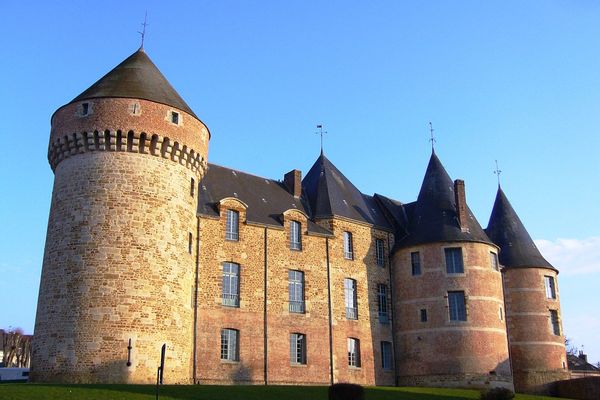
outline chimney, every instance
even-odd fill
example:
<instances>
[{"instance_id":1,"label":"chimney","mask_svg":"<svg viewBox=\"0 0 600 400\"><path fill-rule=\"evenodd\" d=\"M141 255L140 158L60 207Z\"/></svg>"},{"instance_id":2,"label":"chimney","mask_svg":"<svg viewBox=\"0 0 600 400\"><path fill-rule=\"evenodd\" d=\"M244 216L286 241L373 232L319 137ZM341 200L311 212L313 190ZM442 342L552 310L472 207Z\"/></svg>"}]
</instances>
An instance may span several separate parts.
<instances>
[{"instance_id":1,"label":"chimney","mask_svg":"<svg viewBox=\"0 0 600 400\"><path fill-rule=\"evenodd\" d=\"M300 170L294 169L284 175L284 183L290 193L295 197L301 197L301 184L302 174Z\"/></svg>"},{"instance_id":2,"label":"chimney","mask_svg":"<svg viewBox=\"0 0 600 400\"><path fill-rule=\"evenodd\" d=\"M465 189L465 185L463 180L458 179L454 181L454 187L456 210L460 227L462 232L468 232L468 219L466 199Z\"/></svg>"},{"instance_id":3,"label":"chimney","mask_svg":"<svg viewBox=\"0 0 600 400\"><path fill-rule=\"evenodd\" d=\"M587 356L583 351L579 351L579 353L578 357L582 360L587 363L588 362L587 357Z\"/></svg>"}]
</instances>

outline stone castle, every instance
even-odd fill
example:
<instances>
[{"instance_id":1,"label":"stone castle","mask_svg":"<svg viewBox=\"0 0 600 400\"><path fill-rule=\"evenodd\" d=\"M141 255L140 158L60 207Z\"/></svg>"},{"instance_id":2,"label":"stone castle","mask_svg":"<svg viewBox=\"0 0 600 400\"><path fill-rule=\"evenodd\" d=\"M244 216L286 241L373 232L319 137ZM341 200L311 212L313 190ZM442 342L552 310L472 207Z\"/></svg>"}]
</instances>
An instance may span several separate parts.
<instances>
[{"instance_id":1,"label":"stone castle","mask_svg":"<svg viewBox=\"0 0 600 400\"><path fill-rule=\"evenodd\" d=\"M210 132L141 48L52 116L48 160L55 175L34 335L31 380L39 382L154 383L162 344L166 344L164 383L330 384L337 381L370 385L426 385L468 387L513 386L519 391L542 392L548 383L567 377L556 269L543 258L499 186L488 228L483 230L467 205L464 181L452 180L433 151L416 202L405 203L380 195L363 195L322 152L304 178L299 170L291 171L278 181L207 163Z\"/></svg>"}]
</instances>

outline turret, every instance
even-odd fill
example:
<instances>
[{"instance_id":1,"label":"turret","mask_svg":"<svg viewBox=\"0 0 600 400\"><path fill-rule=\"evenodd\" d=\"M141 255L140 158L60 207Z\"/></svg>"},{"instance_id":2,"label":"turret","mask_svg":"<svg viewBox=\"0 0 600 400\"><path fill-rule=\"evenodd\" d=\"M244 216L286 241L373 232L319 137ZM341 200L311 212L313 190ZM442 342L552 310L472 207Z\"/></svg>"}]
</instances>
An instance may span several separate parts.
<instances>
[{"instance_id":1,"label":"turret","mask_svg":"<svg viewBox=\"0 0 600 400\"><path fill-rule=\"evenodd\" d=\"M193 296L195 283L198 183L205 172L209 134L208 129L173 88L141 48L69 103L59 108L52 116L48 158L55 175L35 326L31 374L31 381L149 383L155 382L162 344L166 344L164 383L187 383L191 381L194 319Z\"/></svg>"},{"instance_id":2,"label":"turret","mask_svg":"<svg viewBox=\"0 0 600 400\"><path fill-rule=\"evenodd\" d=\"M435 153L432 153L417 201L406 205L405 235L396 242L393 255L393 288L396 295L394 307L396 316L395 335L398 385L411 385L481 387L499 386L512 388L506 331L504 319L502 281L497 262L498 247L492 243L473 215L466 202L465 183L460 180L453 182Z\"/></svg>"},{"instance_id":3,"label":"turret","mask_svg":"<svg viewBox=\"0 0 600 400\"><path fill-rule=\"evenodd\" d=\"M486 233L500 248L499 260L502 267L510 350L515 388L518 392L549 393L549 382L568 378L564 340L562 328L559 295L557 278L558 272L541 254L502 190L499 186L497 194Z\"/></svg>"}]
</instances>

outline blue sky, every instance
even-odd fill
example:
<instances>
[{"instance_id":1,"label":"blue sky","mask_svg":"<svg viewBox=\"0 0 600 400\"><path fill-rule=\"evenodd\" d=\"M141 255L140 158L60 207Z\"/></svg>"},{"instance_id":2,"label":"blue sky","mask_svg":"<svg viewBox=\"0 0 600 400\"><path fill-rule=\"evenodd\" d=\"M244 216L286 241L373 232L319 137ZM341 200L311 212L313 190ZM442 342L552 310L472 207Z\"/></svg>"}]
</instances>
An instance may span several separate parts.
<instances>
[{"instance_id":1,"label":"blue sky","mask_svg":"<svg viewBox=\"0 0 600 400\"><path fill-rule=\"evenodd\" d=\"M0 327L19 326L32 332L53 177L46 160L50 115L138 48L143 11L149 11L145 50L212 133L208 160L212 162L276 179L295 167L306 173L318 155L320 142L314 126L322 122L326 128L325 153L363 193L377 192L408 203L416 198L430 153L428 122L433 121L437 141L436 151L452 177L466 180L468 202L482 225L486 227L496 191L495 158L499 160L503 188L531 234L549 260L562 271L559 278L565 332L578 345L584 345L592 360L600 361L600 346L594 334L600 329L599 301L595 293L600 282L600 199L599 182L600 70L600 3L592 1L378 1L278 1L163 2L133 1L121 2L36 2L4 1L0 3L0 105L4 116L0 134L5 147L0 162L1 181L4 187L0 201Z\"/></svg>"}]
</instances>

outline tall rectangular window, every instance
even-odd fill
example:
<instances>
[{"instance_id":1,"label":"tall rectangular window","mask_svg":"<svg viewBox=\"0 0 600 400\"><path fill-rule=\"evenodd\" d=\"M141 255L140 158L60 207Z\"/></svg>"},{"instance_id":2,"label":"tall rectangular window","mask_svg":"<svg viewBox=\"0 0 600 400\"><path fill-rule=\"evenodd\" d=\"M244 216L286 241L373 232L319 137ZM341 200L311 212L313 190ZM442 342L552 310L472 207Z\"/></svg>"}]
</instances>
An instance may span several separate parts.
<instances>
[{"instance_id":1,"label":"tall rectangular window","mask_svg":"<svg viewBox=\"0 0 600 400\"><path fill-rule=\"evenodd\" d=\"M416 276L421 275L421 267L420 252L411 252L411 271L413 276Z\"/></svg>"},{"instance_id":2,"label":"tall rectangular window","mask_svg":"<svg viewBox=\"0 0 600 400\"><path fill-rule=\"evenodd\" d=\"M290 333L290 356L291 364L300 364L302 365L307 363L306 350L306 335L299 333Z\"/></svg>"},{"instance_id":3,"label":"tall rectangular window","mask_svg":"<svg viewBox=\"0 0 600 400\"><path fill-rule=\"evenodd\" d=\"M345 231L344 234L344 258L347 259L352 260L353 258L353 242L352 233Z\"/></svg>"},{"instance_id":4,"label":"tall rectangular window","mask_svg":"<svg viewBox=\"0 0 600 400\"><path fill-rule=\"evenodd\" d=\"M239 361L238 345L239 335L238 336L239 331L234 329L221 329L221 359L231 361Z\"/></svg>"},{"instance_id":5,"label":"tall rectangular window","mask_svg":"<svg viewBox=\"0 0 600 400\"><path fill-rule=\"evenodd\" d=\"M290 270L288 273L289 301L289 311L296 313L305 313L304 288L304 274L302 271Z\"/></svg>"},{"instance_id":6,"label":"tall rectangular window","mask_svg":"<svg viewBox=\"0 0 600 400\"><path fill-rule=\"evenodd\" d=\"M89 111L89 103L82 103L82 115L88 115Z\"/></svg>"},{"instance_id":7,"label":"tall rectangular window","mask_svg":"<svg viewBox=\"0 0 600 400\"><path fill-rule=\"evenodd\" d=\"M545 287L546 293L546 297L549 299L556 299L556 291L554 277L550 276L544 276Z\"/></svg>"},{"instance_id":8,"label":"tall rectangular window","mask_svg":"<svg viewBox=\"0 0 600 400\"><path fill-rule=\"evenodd\" d=\"M226 237L225 235L226 240L237 241L239 240L239 212L232 210L228 209L226 212Z\"/></svg>"},{"instance_id":9,"label":"tall rectangular window","mask_svg":"<svg viewBox=\"0 0 600 400\"><path fill-rule=\"evenodd\" d=\"M386 341L382 341L381 344L382 369L385 370L391 370L392 368L392 346L391 342Z\"/></svg>"},{"instance_id":10,"label":"tall rectangular window","mask_svg":"<svg viewBox=\"0 0 600 400\"><path fill-rule=\"evenodd\" d=\"M445 253L446 269L447 273L463 273L464 271L462 251L462 248L459 247L455 248L448 248L444 249Z\"/></svg>"},{"instance_id":11,"label":"tall rectangular window","mask_svg":"<svg viewBox=\"0 0 600 400\"><path fill-rule=\"evenodd\" d=\"M345 299L346 315L347 319L358 319L357 311L357 307L356 280L348 278L345 278L344 283Z\"/></svg>"},{"instance_id":12,"label":"tall rectangular window","mask_svg":"<svg viewBox=\"0 0 600 400\"><path fill-rule=\"evenodd\" d=\"M448 299L449 315L450 321L467 321L466 311L466 307L464 291L449 291L448 294Z\"/></svg>"},{"instance_id":13,"label":"tall rectangular window","mask_svg":"<svg viewBox=\"0 0 600 400\"><path fill-rule=\"evenodd\" d=\"M195 179L193 178L191 178L190 187L190 196L193 197L194 197L195 193Z\"/></svg>"},{"instance_id":14,"label":"tall rectangular window","mask_svg":"<svg viewBox=\"0 0 600 400\"><path fill-rule=\"evenodd\" d=\"M426 322L428 321L427 310L428 309L420 309L420 321L422 322Z\"/></svg>"},{"instance_id":15,"label":"tall rectangular window","mask_svg":"<svg viewBox=\"0 0 600 400\"><path fill-rule=\"evenodd\" d=\"M171 114L171 122L174 124L179 124L179 113L172 111Z\"/></svg>"},{"instance_id":16,"label":"tall rectangular window","mask_svg":"<svg viewBox=\"0 0 600 400\"><path fill-rule=\"evenodd\" d=\"M193 236L191 232L188 235L188 253L191 254L192 254L193 248Z\"/></svg>"},{"instance_id":17,"label":"tall rectangular window","mask_svg":"<svg viewBox=\"0 0 600 400\"><path fill-rule=\"evenodd\" d=\"M348 365L352 367L360 367L361 363L360 356L360 343L359 339L352 338L348 338L347 344L348 348Z\"/></svg>"},{"instance_id":18,"label":"tall rectangular window","mask_svg":"<svg viewBox=\"0 0 600 400\"><path fill-rule=\"evenodd\" d=\"M384 245L384 241L381 239L375 239L376 260L377 265L383 267L385 264L385 256L384 252L385 250Z\"/></svg>"},{"instance_id":19,"label":"tall rectangular window","mask_svg":"<svg viewBox=\"0 0 600 400\"><path fill-rule=\"evenodd\" d=\"M493 270L499 271L499 267L498 256L495 252L490 252L490 264Z\"/></svg>"},{"instance_id":20,"label":"tall rectangular window","mask_svg":"<svg viewBox=\"0 0 600 400\"><path fill-rule=\"evenodd\" d=\"M380 323L386 324L389 323L388 299L388 289L387 285L383 284L378 284L377 288L378 310L378 316Z\"/></svg>"},{"instance_id":21,"label":"tall rectangular window","mask_svg":"<svg viewBox=\"0 0 600 400\"><path fill-rule=\"evenodd\" d=\"M297 221L290 221L290 248L293 250L301 250L302 248L301 237L301 223Z\"/></svg>"},{"instance_id":22,"label":"tall rectangular window","mask_svg":"<svg viewBox=\"0 0 600 400\"><path fill-rule=\"evenodd\" d=\"M560 326L558 312L557 310L550 310L550 318L552 329L553 334L559 336L560 336L561 332L560 331Z\"/></svg>"},{"instance_id":23,"label":"tall rectangular window","mask_svg":"<svg viewBox=\"0 0 600 400\"><path fill-rule=\"evenodd\" d=\"M222 304L226 306L235 307L239 307L239 264L227 262L223 264L222 287Z\"/></svg>"}]
</instances>

